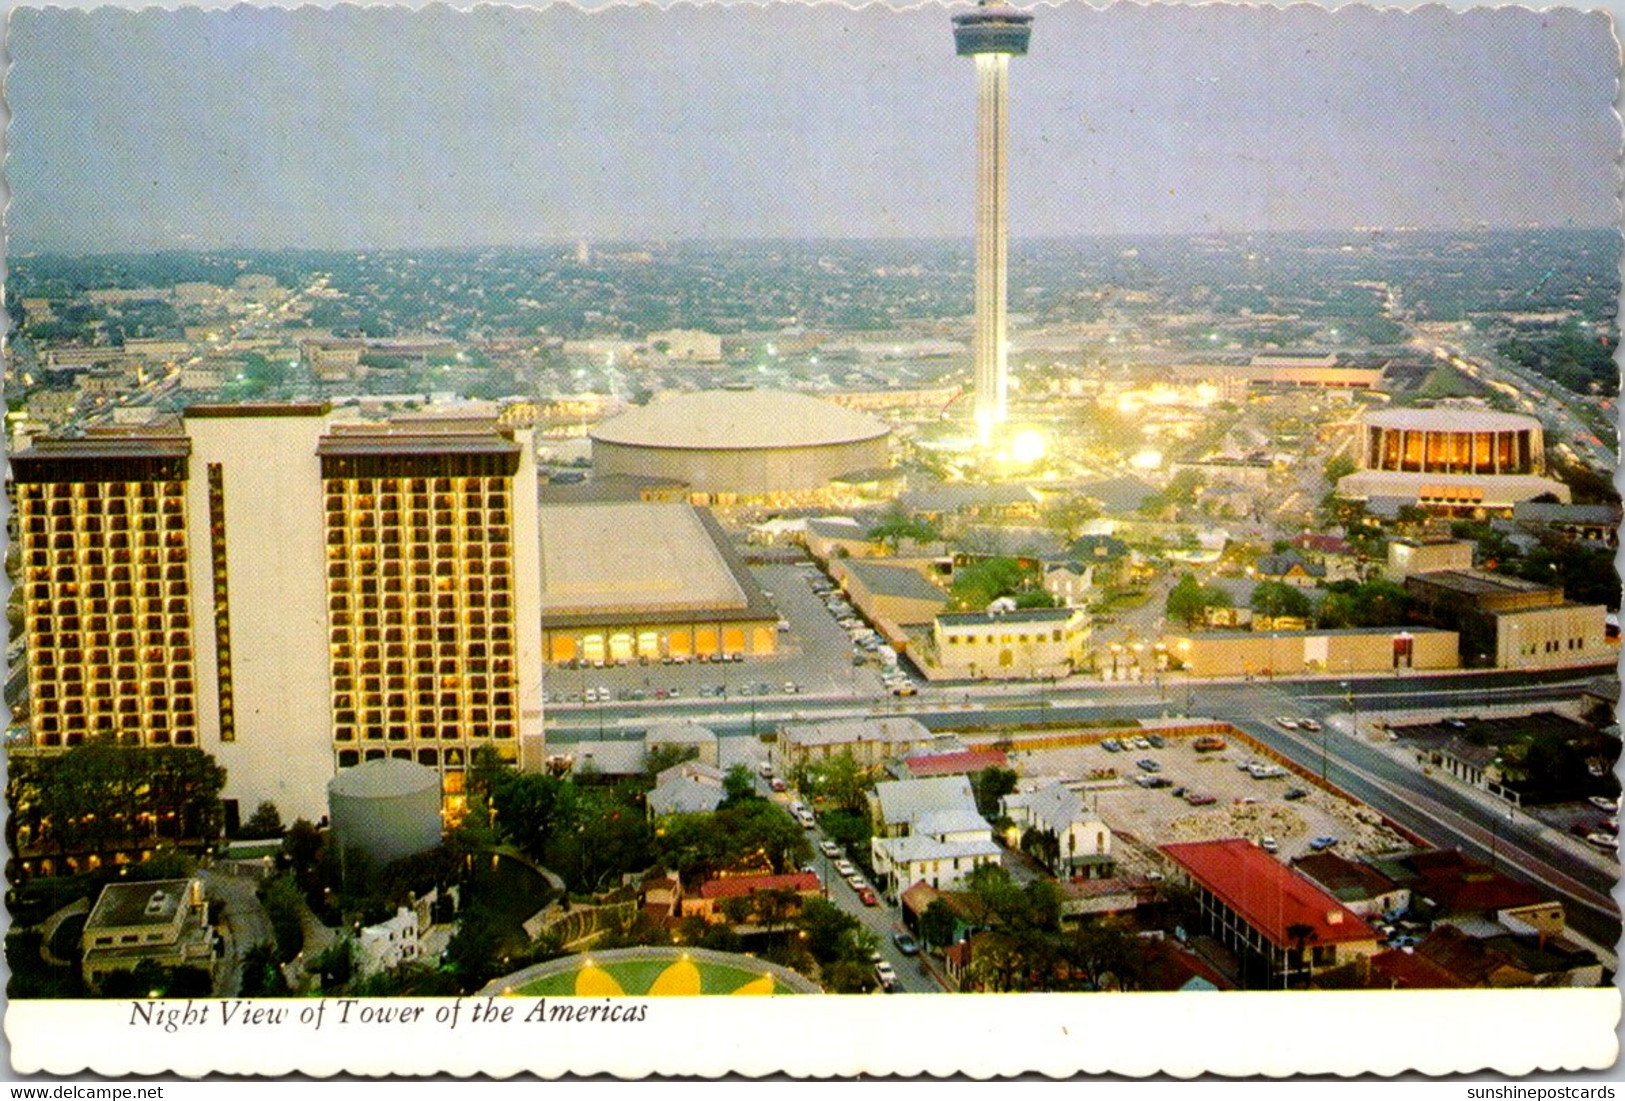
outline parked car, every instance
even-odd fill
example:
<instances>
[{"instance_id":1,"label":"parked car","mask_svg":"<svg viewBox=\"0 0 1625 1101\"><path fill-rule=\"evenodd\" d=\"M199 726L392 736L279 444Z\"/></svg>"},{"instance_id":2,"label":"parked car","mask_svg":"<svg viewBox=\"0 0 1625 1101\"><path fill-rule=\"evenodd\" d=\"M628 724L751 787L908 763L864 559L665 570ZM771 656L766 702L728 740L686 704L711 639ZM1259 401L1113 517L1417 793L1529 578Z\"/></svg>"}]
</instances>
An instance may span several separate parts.
<instances>
[{"instance_id":1,"label":"parked car","mask_svg":"<svg viewBox=\"0 0 1625 1101\"><path fill-rule=\"evenodd\" d=\"M771 790L776 793L784 793L787 789L787 783L781 778L774 777L770 782Z\"/></svg>"},{"instance_id":2,"label":"parked car","mask_svg":"<svg viewBox=\"0 0 1625 1101\"><path fill-rule=\"evenodd\" d=\"M1304 730L1312 732L1319 732L1322 728L1321 724L1315 720L1307 718L1299 719L1299 726Z\"/></svg>"},{"instance_id":3,"label":"parked car","mask_svg":"<svg viewBox=\"0 0 1625 1101\"><path fill-rule=\"evenodd\" d=\"M848 884L856 891L861 892L869 889L867 883L860 874L855 872L846 877Z\"/></svg>"},{"instance_id":4,"label":"parked car","mask_svg":"<svg viewBox=\"0 0 1625 1101\"><path fill-rule=\"evenodd\" d=\"M1161 749L1166 747L1167 743L1165 738L1161 735L1153 734L1148 737L1147 740L1152 748Z\"/></svg>"},{"instance_id":5,"label":"parked car","mask_svg":"<svg viewBox=\"0 0 1625 1101\"><path fill-rule=\"evenodd\" d=\"M1279 852L1279 844L1276 838L1268 834L1261 838L1260 845L1266 852L1275 853Z\"/></svg>"},{"instance_id":6,"label":"parked car","mask_svg":"<svg viewBox=\"0 0 1625 1101\"><path fill-rule=\"evenodd\" d=\"M917 955L919 946L912 936L907 933L900 932L893 935L893 942L902 953L909 956Z\"/></svg>"},{"instance_id":7,"label":"parked car","mask_svg":"<svg viewBox=\"0 0 1625 1101\"><path fill-rule=\"evenodd\" d=\"M1185 801L1192 806L1199 806L1212 805L1217 801L1215 796L1205 793L1187 791L1184 796Z\"/></svg>"},{"instance_id":8,"label":"parked car","mask_svg":"<svg viewBox=\"0 0 1625 1101\"><path fill-rule=\"evenodd\" d=\"M844 877L850 877L856 874L855 866L849 861L845 859L835 859L835 867L838 873Z\"/></svg>"},{"instance_id":9,"label":"parked car","mask_svg":"<svg viewBox=\"0 0 1625 1101\"><path fill-rule=\"evenodd\" d=\"M1612 812L1617 812L1619 808L1619 803L1618 799L1599 796L1593 796L1588 799L1593 805L1601 809Z\"/></svg>"},{"instance_id":10,"label":"parked car","mask_svg":"<svg viewBox=\"0 0 1625 1101\"><path fill-rule=\"evenodd\" d=\"M1294 787L1284 793L1283 798L1290 801L1294 801L1303 799L1307 797L1308 791L1300 787Z\"/></svg>"},{"instance_id":11,"label":"parked car","mask_svg":"<svg viewBox=\"0 0 1625 1101\"><path fill-rule=\"evenodd\" d=\"M878 905L878 898L872 889L864 887L858 890L858 897L864 906L873 907Z\"/></svg>"},{"instance_id":12,"label":"parked car","mask_svg":"<svg viewBox=\"0 0 1625 1101\"><path fill-rule=\"evenodd\" d=\"M1123 747L1117 738L1109 738L1102 741L1101 745L1106 751L1114 753L1121 751Z\"/></svg>"},{"instance_id":13,"label":"parked car","mask_svg":"<svg viewBox=\"0 0 1625 1101\"><path fill-rule=\"evenodd\" d=\"M1276 723L1284 729L1295 730L1299 727L1297 720L1289 717L1281 716L1276 718Z\"/></svg>"},{"instance_id":14,"label":"parked car","mask_svg":"<svg viewBox=\"0 0 1625 1101\"><path fill-rule=\"evenodd\" d=\"M1586 841L1602 849L1613 851L1619 851L1619 841L1615 835L1600 831L1595 831L1586 835Z\"/></svg>"},{"instance_id":15,"label":"parked car","mask_svg":"<svg viewBox=\"0 0 1625 1101\"><path fill-rule=\"evenodd\" d=\"M833 859L837 859L840 853L840 849L833 841L825 840L820 842L819 847L825 856Z\"/></svg>"},{"instance_id":16,"label":"parked car","mask_svg":"<svg viewBox=\"0 0 1625 1101\"><path fill-rule=\"evenodd\" d=\"M883 987L889 991L897 983L897 976L895 970L888 961L882 960L875 964L875 971L878 979Z\"/></svg>"},{"instance_id":17,"label":"parked car","mask_svg":"<svg viewBox=\"0 0 1625 1101\"><path fill-rule=\"evenodd\" d=\"M1161 765L1155 760L1148 758L1144 758L1136 762L1137 766L1144 771L1154 773L1161 771Z\"/></svg>"},{"instance_id":18,"label":"parked car","mask_svg":"<svg viewBox=\"0 0 1625 1101\"><path fill-rule=\"evenodd\" d=\"M1322 835L1316 837L1310 841L1309 846L1313 851L1322 851L1334 846L1338 843L1338 838L1328 835Z\"/></svg>"}]
</instances>

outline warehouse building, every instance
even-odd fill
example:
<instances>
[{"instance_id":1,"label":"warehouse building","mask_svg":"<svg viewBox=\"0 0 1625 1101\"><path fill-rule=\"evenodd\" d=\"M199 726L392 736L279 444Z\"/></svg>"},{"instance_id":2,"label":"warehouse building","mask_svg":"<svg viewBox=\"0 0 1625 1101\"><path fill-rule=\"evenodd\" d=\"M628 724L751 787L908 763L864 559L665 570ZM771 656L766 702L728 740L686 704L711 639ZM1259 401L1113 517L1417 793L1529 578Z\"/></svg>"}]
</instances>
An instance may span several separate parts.
<instances>
[{"instance_id":1,"label":"warehouse building","mask_svg":"<svg viewBox=\"0 0 1625 1101\"><path fill-rule=\"evenodd\" d=\"M541 509L541 623L546 661L554 663L582 661L594 666L643 662L706 660L734 656L770 656L777 651L778 615L710 513L683 503L637 503L551 505Z\"/></svg>"}]
</instances>

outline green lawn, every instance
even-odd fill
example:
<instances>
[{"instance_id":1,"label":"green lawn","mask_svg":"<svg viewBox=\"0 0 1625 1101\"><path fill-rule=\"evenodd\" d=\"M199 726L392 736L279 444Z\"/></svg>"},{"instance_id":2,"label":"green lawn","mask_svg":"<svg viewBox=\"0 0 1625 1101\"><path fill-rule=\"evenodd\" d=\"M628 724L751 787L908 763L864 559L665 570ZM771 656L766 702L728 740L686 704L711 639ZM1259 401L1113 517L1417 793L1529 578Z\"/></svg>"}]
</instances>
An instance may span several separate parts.
<instances>
[{"instance_id":1,"label":"green lawn","mask_svg":"<svg viewBox=\"0 0 1625 1101\"><path fill-rule=\"evenodd\" d=\"M603 970L617 981L628 995L643 996L672 961L665 959L616 961L602 966ZM760 973L713 963L699 962L702 995L726 995L760 977ZM572 969L526 984L517 993L526 996L574 996L577 971ZM778 984L776 993L791 993Z\"/></svg>"}]
</instances>

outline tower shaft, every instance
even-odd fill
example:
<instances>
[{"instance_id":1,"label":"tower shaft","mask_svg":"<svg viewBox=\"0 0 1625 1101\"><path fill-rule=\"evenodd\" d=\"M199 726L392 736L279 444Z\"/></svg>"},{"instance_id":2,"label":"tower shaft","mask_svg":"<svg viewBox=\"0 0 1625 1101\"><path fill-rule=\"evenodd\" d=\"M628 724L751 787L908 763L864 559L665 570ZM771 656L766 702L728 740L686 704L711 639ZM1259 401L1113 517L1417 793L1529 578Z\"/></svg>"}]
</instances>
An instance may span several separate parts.
<instances>
[{"instance_id":1,"label":"tower shaft","mask_svg":"<svg viewBox=\"0 0 1625 1101\"><path fill-rule=\"evenodd\" d=\"M984 437L1007 418L1007 265L1008 53L982 53L975 56L978 95L976 200L977 206L974 337L974 357L976 388L974 412L977 428Z\"/></svg>"}]
</instances>

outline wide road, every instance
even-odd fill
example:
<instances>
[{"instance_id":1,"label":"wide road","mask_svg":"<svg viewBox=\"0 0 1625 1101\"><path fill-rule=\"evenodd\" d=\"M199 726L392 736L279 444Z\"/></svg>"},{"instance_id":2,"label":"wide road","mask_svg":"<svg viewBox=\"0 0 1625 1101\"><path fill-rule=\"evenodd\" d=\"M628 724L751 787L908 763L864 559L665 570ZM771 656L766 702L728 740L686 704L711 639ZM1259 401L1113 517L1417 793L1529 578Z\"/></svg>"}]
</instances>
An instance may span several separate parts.
<instances>
[{"instance_id":1,"label":"wide road","mask_svg":"<svg viewBox=\"0 0 1625 1101\"><path fill-rule=\"evenodd\" d=\"M1474 705L1570 701L1593 678L1612 671L1611 666L1577 670L1494 672L1237 681L1110 684L1076 682L1046 687L987 685L929 688L911 699L812 698L741 701L671 701L653 706L610 704L598 709L554 709L547 737L558 744L603 737L638 738L652 717L680 711L727 737L788 719L867 715L909 715L931 729L970 728L1104 718L1146 719L1183 714L1207 716L1232 723L1278 753L1326 779L1433 845L1457 848L1560 893L1576 930L1606 946L1619 941L1621 929L1618 907L1610 897L1615 877L1552 840L1549 829L1525 816L1466 798L1451 786L1328 724L1324 737L1279 729L1273 715L1310 716L1321 720L1348 713L1351 702L1358 711L1470 710ZM836 881L832 895L846 889Z\"/></svg>"}]
</instances>

